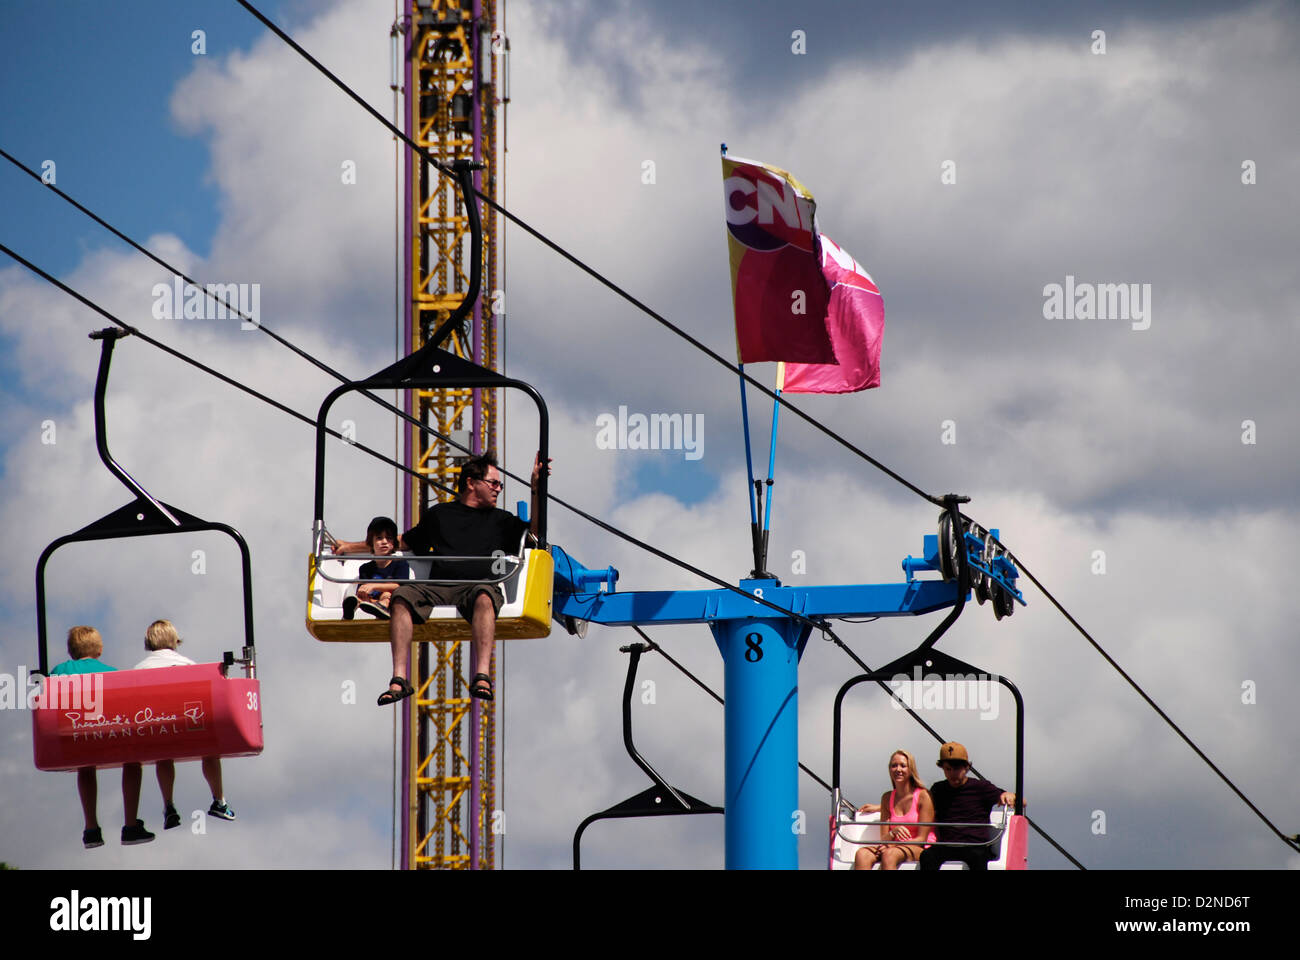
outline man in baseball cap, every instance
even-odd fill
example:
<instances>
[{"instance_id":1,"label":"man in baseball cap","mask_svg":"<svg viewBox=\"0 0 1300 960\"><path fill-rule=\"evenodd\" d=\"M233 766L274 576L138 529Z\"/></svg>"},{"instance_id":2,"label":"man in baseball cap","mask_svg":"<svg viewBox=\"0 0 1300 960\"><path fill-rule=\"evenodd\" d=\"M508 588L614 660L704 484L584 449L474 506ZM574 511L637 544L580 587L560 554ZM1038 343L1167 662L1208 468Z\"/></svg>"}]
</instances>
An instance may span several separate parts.
<instances>
[{"instance_id":1,"label":"man in baseball cap","mask_svg":"<svg viewBox=\"0 0 1300 960\"><path fill-rule=\"evenodd\" d=\"M930 792L934 807L938 842L921 852L919 864L920 870L937 870L943 862L951 860L965 861L971 870L986 870L988 861L996 858L995 845L991 843L991 830L987 823L993 807L998 804L1015 805L1015 795L1000 788L987 781L968 778L970 762L966 748L961 743L949 742L941 746L937 763L943 770L945 779L932 784ZM951 844L977 844L972 846Z\"/></svg>"}]
</instances>

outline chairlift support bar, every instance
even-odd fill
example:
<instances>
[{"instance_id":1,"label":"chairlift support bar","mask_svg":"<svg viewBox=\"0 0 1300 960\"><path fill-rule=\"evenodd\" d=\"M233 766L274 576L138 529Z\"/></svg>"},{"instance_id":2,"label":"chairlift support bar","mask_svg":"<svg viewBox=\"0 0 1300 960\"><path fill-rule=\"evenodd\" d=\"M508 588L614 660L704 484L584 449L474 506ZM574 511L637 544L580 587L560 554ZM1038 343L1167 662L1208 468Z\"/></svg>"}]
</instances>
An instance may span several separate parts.
<instances>
[{"instance_id":1,"label":"chairlift support bar","mask_svg":"<svg viewBox=\"0 0 1300 960\"><path fill-rule=\"evenodd\" d=\"M474 171L482 169L484 164L466 159L457 159L452 165L461 195L465 200L465 208L471 233L471 269L468 289L462 301L429 338L424 348L437 347L452 330L461 325L477 303L480 291L482 270L482 235L481 220L473 177Z\"/></svg>"},{"instance_id":2,"label":"chairlift support bar","mask_svg":"<svg viewBox=\"0 0 1300 960\"><path fill-rule=\"evenodd\" d=\"M573 842L573 870L581 870L580 845L582 836L587 827L598 820L705 814L725 814L724 808L706 804L683 791L676 790L638 753L633 742L631 703L640 656L646 648L645 644L635 643L619 649L630 654L624 690L622 711L624 744L631 759L653 782L653 786L603 811L590 815L582 821L575 832Z\"/></svg>"},{"instance_id":3,"label":"chairlift support bar","mask_svg":"<svg viewBox=\"0 0 1300 960\"><path fill-rule=\"evenodd\" d=\"M228 524L208 522L154 498L115 461L108 449L105 406L105 398L112 353L116 340L130 334L116 327L91 333L90 338L101 341L101 352L94 398L97 449L102 463L136 496L133 501L73 533L56 539L41 554L36 569L36 583L39 673L48 675L49 663L47 644L48 627L46 609L45 568L50 558L57 549L69 543L165 534L217 531L230 536L237 544L241 556L245 642L241 657L249 677L255 677L254 638L250 554L244 538Z\"/></svg>"}]
</instances>

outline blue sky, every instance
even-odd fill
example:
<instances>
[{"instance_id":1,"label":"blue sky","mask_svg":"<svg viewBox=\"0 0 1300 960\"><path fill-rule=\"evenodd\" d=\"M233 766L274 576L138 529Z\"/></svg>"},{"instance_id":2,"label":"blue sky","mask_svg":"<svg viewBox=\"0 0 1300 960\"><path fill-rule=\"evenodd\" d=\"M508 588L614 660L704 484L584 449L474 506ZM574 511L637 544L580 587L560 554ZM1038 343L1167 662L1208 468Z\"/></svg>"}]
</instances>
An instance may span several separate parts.
<instances>
[{"instance_id":1,"label":"blue sky","mask_svg":"<svg viewBox=\"0 0 1300 960\"><path fill-rule=\"evenodd\" d=\"M0 84L10 94L3 125L5 149L31 168L53 159L59 186L137 240L162 229L178 234L195 252L205 253L217 214L218 193L202 175L211 162L202 140L180 134L170 119L169 100L177 81L195 67L191 31L203 29L209 56L220 56L250 43L265 29L234 3L189 4L183 9L167 2L146 2L124 8L94 3L75 3L71 8L75 28L54 28L48 7L41 4L9 4L4 11L4 61L0 68ZM30 179L6 161L3 172L6 189L6 218L27 255L51 271L68 271L89 250L118 242L65 203L29 187Z\"/></svg>"},{"instance_id":2,"label":"blue sky","mask_svg":"<svg viewBox=\"0 0 1300 960\"><path fill-rule=\"evenodd\" d=\"M851 398L801 398L804 407L927 490L960 490L1122 663L1286 830L1295 773L1276 761L1277 732L1300 724L1284 564L1296 533L1295 281L1297 149L1292 107L1300 24L1288 4L1174 4L855 6L601 3L508 6L512 79L506 204L718 351L731 353L730 294L718 197L717 145L791 169L818 197L820 225L873 273L887 301L883 387ZM54 32L46 5L19 1L0 7L0 146L32 166L55 159L59 186L131 235L209 280L260 282L265 321L351 376L379 368L391 343L394 151L386 133L232 3L132 3L78 5ZM315 644L302 629L301 597L310 518L311 432L128 339L117 350L109 399L113 452L158 497L243 530L253 551L269 742L263 758L230 763L229 793L242 818L220 847L202 839L82 854L71 778L33 771L25 716L0 715L0 858L27 866L387 866L388 802L390 717L339 702L340 684L381 688L386 651ZM748 525L735 379L514 230L506 231L507 363L551 404L556 494L723 577L748 572ZM1089 866L1299 866L1033 592L1030 607L1001 625L976 607L954 629L944 649L1016 681L1029 702L1028 777L1034 816ZM8 544L0 594L0 672L32 661L31 571L44 544L121 504L124 494L96 461L88 410L97 352L84 335L104 323L18 267L0 262L0 463ZM618 738L623 632L595 629L582 644L565 637L503 645L508 867L564 867L576 822L641 788ZM149 292L163 273L5 163L0 165L0 239L131 321L304 411L314 411L330 381L262 338L212 324L152 321ZM935 511L820 436L783 416L772 556L807 555L805 582L888 582L933 528ZM159 615L176 619L195 657L231 648L233 567L218 544L198 589L185 545L94 549L55 568L54 621L99 623L116 661L133 660L144 625ZM706 800L721 797L721 712L685 681L646 659L663 705L637 715L638 744L673 783ZM387 114L389 2L265 4L264 9ZM1139 333L1122 317L1075 323L1045 318L1043 288L1070 275L1084 282L1152 284L1153 325ZM619 409L703 415L705 457L598 449L596 419ZM593 835L589 862L623 866L629 842L656 865L720 865L720 825ZM555 509L551 537L591 567L619 566L624 587L702 586ZM851 665L826 644L810 644L801 675L801 756L824 776L829 768L829 704ZM928 757L929 741L866 702L851 716L852 796L877 797L888 752L901 744ZM330 528L351 537L391 498L392 474L342 449L332 453ZM839 632L872 664L894 659L928 631L929 621L846 626ZM994 779L1010 781L1008 725L943 717ZM655 638L720 690L722 669L706 631L675 628ZM529 458L530 414L512 409L505 449L511 463ZM392 426L360 405L339 412L382 448ZM768 403L753 402L757 461L765 464ZM800 799L820 824L826 799L804 780ZM1035 840L1030 863L1055 869L1066 862ZM800 862L817 867L822 838L807 836ZM357 162L358 185L339 184L340 162ZM113 790L101 786L102 820L114 823ZM198 772L181 769L180 782L198 801ZM328 773L344 762L357 776L342 787ZM58 424L57 445L39 443L45 420ZM192 30L205 30L206 56L191 53ZM1108 811L1109 834L1091 831L1096 809ZM1091 53L1094 29L1106 30L1107 53ZM793 30L806 31L807 54L790 50ZM946 160L956 162L957 184L939 181ZM656 162L657 183L641 183L644 161Z\"/></svg>"}]
</instances>

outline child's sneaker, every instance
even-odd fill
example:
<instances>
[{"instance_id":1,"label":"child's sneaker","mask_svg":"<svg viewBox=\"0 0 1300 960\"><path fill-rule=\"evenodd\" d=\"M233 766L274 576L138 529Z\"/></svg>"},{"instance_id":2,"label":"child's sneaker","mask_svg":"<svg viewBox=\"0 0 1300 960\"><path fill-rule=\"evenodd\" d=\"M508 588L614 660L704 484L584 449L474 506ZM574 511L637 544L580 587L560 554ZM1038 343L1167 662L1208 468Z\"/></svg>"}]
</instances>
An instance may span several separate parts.
<instances>
[{"instance_id":1,"label":"child's sneaker","mask_svg":"<svg viewBox=\"0 0 1300 960\"><path fill-rule=\"evenodd\" d=\"M164 815L164 830L175 828L179 826L181 822L180 815L173 805L168 804L165 808Z\"/></svg>"},{"instance_id":2,"label":"child's sneaker","mask_svg":"<svg viewBox=\"0 0 1300 960\"><path fill-rule=\"evenodd\" d=\"M357 597L353 595L345 596L342 602L342 616L344 620L353 620L359 601Z\"/></svg>"},{"instance_id":3,"label":"child's sneaker","mask_svg":"<svg viewBox=\"0 0 1300 960\"><path fill-rule=\"evenodd\" d=\"M233 821L236 819L236 815L232 808L224 801L218 802L215 798L208 811L209 815L222 820Z\"/></svg>"},{"instance_id":4,"label":"child's sneaker","mask_svg":"<svg viewBox=\"0 0 1300 960\"><path fill-rule=\"evenodd\" d=\"M101 827L83 830L83 846L88 849L103 846L104 842Z\"/></svg>"},{"instance_id":5,"label":"child's sneaker","mask_svg":"<svg viewBox=\"0 0 1300 960\"><path fill-rule=\"evenodd\" d=\"M155 840L155 835L145 829L143 820L137 819L134 824L122 827L121 840L122 845L133 845L146 843Z\"/></svg>"}]
</instances>

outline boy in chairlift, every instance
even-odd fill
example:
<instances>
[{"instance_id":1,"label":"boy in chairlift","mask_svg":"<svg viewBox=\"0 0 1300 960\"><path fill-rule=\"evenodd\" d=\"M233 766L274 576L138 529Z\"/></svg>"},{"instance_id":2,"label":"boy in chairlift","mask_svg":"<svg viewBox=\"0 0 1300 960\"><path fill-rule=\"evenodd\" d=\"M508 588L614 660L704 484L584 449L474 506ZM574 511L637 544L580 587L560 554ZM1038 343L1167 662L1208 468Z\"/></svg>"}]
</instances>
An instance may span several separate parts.
<instances>
[{"instance_id":1,"label":"boy in chairlift","mask_svg":"<svg viewBox=\"0 0 1300 960\"><path fill-rule=\"evenodd\" d=\"M389 619L389 605L392 593L401 585L394 581L411 579L409 565L405 559L381 559L368 561L361 566L358 576L363 582L358 583L355 596L349 595L343 599L343 618L352 620L358 608L379 619ZM373 519L368 526L365 540L366 552L382 556L390 555L396 550L398 535L396 523L390 518L381 516Z\"/></svg>"},{"instance_id":2,"label":"boy in chairlift","mask_svg":"<svg viewBox=\"0 0 1300 960\"><path fill-rule=\"evenodd\" d=\"M70 659L55 666L50 672L51 677L111 672L117 669L97 659L103 654L103 642L100 633L94 627L82 625L73 627L68 631L67 644ZM122 845L132 845L150 842L156 837L145 828L144 822L137 817L142 778L142 766L138 763L124 763L122 767L122 786L124 817L121 839ZM104 841L97 819L97 769L91 766L77 769L78 791L84 818L83 844L87 849L102 846Z\"/></svg>"}]
</instances>

